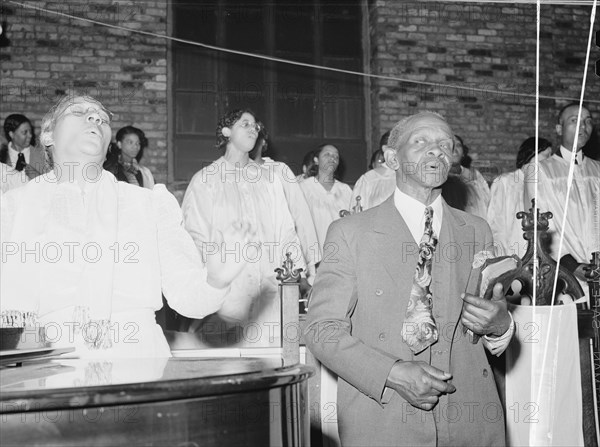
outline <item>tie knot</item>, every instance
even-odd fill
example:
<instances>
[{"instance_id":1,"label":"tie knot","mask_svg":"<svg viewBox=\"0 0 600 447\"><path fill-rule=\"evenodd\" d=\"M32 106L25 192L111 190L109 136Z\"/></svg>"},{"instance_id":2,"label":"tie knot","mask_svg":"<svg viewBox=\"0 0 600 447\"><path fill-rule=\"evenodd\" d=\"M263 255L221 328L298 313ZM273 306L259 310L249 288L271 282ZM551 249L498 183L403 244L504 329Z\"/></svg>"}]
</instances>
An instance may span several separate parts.
<instances>
[{"instance_id":1,"label":"tie knot","mask_svg":"<svg viewBox=\"0 0 600 447\"><path fill-rule=\"evenodd\" d=\"M431 219L433 216L433 211L432 207L429 206L425 208L425 216L427 219Z\"/></svg>"}]
</instances>

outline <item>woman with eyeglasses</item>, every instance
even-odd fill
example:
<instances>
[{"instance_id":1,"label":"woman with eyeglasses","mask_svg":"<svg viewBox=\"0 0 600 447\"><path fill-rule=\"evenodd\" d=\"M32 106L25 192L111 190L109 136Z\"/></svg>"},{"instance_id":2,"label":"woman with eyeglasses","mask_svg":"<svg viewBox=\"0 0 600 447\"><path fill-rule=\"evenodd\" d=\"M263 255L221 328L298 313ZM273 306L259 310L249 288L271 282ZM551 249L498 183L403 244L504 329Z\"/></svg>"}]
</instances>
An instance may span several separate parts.
<instances>
[{"instance_id":1,"label":"woman with eyeglasses","mask_svg":"<svg viewBox=\"0 0 600 447\"><path fill-rule=\"evenodd\" d=\"M340 217L340 211L348 209L353 191L348 185L337 180L335 175L340 163L339 151L334 145L324 144L315 151L314 164L310 170L308 178L300 182L300 184L310 209L322 254L326 255L323 247L328 227L332 222Z\"/></svg>"},{"instance_id":2,"label":"woman with eyeglasses","mask_svg":"<svg viewBox=\"0 0 600 447\"><path fill-rule=\"evenodd\" d=\"M237 251L226 253L228 257L247 260L247 265L240 275L233 281L225 303L218 313L192 323L191 330L198 334L199 343L208 347L267 347L280 345L280 326L273 326L280 321L280 308L278 284L274 270L282 265L288 251L297 268L306 269L300 245L282 188L277 179L269 178L269 172L249 157L257 141L261 127L252 111L245 109L228 112L219 120L216 130L216 147L224 153L221 157L195 174L186 191L182 205L185 227L192 236L200 253L210 252L212 248L209 244L212 232L230 225L234 221L241 218L248 220L255 232L256 243L238 247Z\"/></svg>"},{"instance_id":3,"label":"woman with eyeglasses","mask_svg":"<svg viewBox=\"0 0 600 447\"><path fill-rule=\"evenodd\" d=\"M126 126L118 130L116 137L116 144L111 144L107 155L107 159L104 164L104 168L112 173L120 181L124 181L128 183L152 189L155 183L151 170L140 163L144 153L144 149L148 146L148 141L143 131L133 126Z\"/></svg>"},{"instance_id":4,"label":"woman with eyeglasses","mask_svg":"<svg viewBox=\"0 0 600 447\"><path fill-rule=\"evenodd\" d=\"M222 305L232 279L243 269L244 261L224 260L220 254L221 242L227 242L226 249L249 241L249 225L239 222L218 228L224 233L215 233L213 256L201 258L190 236L183 227L181 212L176 200L162 184L151 190L116 181L115 177L101 167L111 138L111 114L98 100L83 96L67 96L48 112L42 122L40 140L53 159L52 171L2 195L1 208L0 242L6 250L0 268L0 327L51 327L49 334L54 347L75 347L75 355L88 358L170 357L171 353L166 339L156 321L155 312L162 307L162 292L172 308L184 315L199 318L214 312Z\"/></svg>"}]
</instances>

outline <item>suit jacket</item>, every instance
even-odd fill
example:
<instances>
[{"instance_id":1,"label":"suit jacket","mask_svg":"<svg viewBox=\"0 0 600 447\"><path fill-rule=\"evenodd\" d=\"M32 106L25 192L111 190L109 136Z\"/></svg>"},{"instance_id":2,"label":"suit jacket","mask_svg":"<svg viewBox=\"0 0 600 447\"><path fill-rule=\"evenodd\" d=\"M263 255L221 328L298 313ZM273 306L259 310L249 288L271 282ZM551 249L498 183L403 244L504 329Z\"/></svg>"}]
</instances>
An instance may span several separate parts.
<instances>
[{"instance_id":1,"label":"suit jacket","mask_svg":"<svg viewBox=\"0 0 600 447\"><path fill-rule=\"evenodd\" d=\"M342 445L407 445L505 445L504 417L494 380L482 343L472 344L464 334L459 323L462 306L461 293L475 291L480 270L472 268L474 254L492 245L490 227L480 218L451 208L444 202L443 222L432 268L433 311L439 330L439 341L419 354L414 356L402 339L401 332L417 262L418 246L395 206L392 196L379 206L334 222L329 228L322 261L316 278L309 308L305 338L308 347L320 361L338 375L338 422ZM384 385L393 365L398 359L424 361L453 375L452 383L458 388L455 393L442 396L434 411L422 411L412 406L397 393Z\"/></svg>"}]
</instances>

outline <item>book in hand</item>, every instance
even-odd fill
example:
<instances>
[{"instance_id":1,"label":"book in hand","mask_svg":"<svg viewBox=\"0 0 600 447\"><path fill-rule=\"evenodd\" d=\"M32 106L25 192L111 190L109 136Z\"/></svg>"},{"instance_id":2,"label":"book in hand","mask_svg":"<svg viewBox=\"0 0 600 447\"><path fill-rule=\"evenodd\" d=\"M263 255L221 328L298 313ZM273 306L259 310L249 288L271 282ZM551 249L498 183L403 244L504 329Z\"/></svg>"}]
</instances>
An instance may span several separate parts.
<instances>
[{"instance_id":1,"label":"book in hand","mask_svg":"<svg viewBox=\"0 0 600 447\"><path fill-rule=\"evenodd\" d=\"M521 266L521 259L515 255L505 256L487 259L481 267L477 288L480 298L488 300L492 299L494 286L498 283L502 283L504 294L507 291L516 277ZM463 326L463 332L468 334L472 343L475 344L479 341L480 336Z\"/></svg>"}]
</instances>

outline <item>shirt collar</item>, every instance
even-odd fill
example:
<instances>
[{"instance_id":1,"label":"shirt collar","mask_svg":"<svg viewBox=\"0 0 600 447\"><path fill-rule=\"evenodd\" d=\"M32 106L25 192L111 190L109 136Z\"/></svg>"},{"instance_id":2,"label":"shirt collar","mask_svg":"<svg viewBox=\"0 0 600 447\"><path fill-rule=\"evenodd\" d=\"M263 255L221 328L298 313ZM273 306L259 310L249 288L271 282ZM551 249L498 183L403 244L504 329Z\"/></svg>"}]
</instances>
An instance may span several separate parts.
<instances>
[{"instance_id":1,"label":"shirt collar","mask_svg":"<svg viewBox=\"0 0 600 447\"><path fill-rule=\"evenodd\" d=\"M425 213L426 205L406 194L396 188L394 194L394 203L396 208L407 225L415 241L419 243L423 234L425 226ZM433 209L433 217L432 222L434 233L439 238L443 216L443 205L441 193L429 206Z\"/></svg>"},{"instance_id":2,"label":"shirt collar","mask_svg":"<svg viewBox=\"0 0 600 447\"><path fill-rule=\"evenodd\" d=\"M568 162L570 162L572 152L561 145L559 153L560 153L560 156ZM583 152L584 151L580 150L576 152L576 160L579 165L583 162Z\"/></svg>"},{"instance_id":3,"label":"shirt collar","mask_svg":"<svg viewBox=\"0 0 600 447\"><path fill-rule=\"evenodd\" d=\"M9 157L13 165L17 163L19 151L15 150L11 140L11 142L8 143L8 147ZM27 146L29 147L23 149L22 152L25 158L26 163L30 164L30 158L31 146Z\"/></svg>"}]
</instances>

